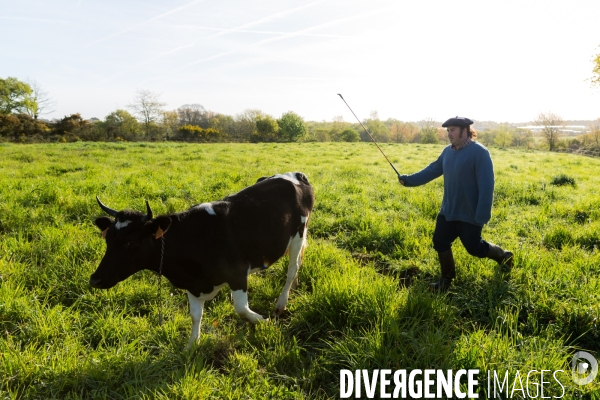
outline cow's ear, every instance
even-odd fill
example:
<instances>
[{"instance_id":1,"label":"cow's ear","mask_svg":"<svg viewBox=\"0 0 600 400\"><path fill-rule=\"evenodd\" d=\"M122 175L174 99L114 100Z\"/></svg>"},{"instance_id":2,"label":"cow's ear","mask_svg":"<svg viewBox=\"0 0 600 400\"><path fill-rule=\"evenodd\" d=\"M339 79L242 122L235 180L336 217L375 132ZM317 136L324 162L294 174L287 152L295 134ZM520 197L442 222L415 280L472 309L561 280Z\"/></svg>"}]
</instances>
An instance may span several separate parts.
<instances>
[{"instance_id":1,"label":"cow's ear","mask_svg":"<svg viewBox=\"0 0 600 400\"><path fill-rule=\"evenodd\" d=\"M105 216L101 217L100 217L95 220L95 224L102 232L102 237L105 238L106 234L107 231L114 221L110 218Z\"/></svg>"},{"instance_id":2,"label":"cow's ear","mask_svg":"<svg viewBox=\"0 0 600 400\"><path fill-rule=\"evenodd\" d=\"M167 232L170 227L171 223L171 218L165 216L161 216L151 221L151 231L156 240L160 238Z\"/></svg>"},{"instance_id":3,"label":"cow's ear","mask_svg":"<svg viewBox=\"0 0 600 400\"><path fill-rule=\"evenodd\" d=\"M104 231L110 227L114 222L114 220L108 217L104 216L97 218L94 223L101 231Z\"/></svg>"}]
</instances>

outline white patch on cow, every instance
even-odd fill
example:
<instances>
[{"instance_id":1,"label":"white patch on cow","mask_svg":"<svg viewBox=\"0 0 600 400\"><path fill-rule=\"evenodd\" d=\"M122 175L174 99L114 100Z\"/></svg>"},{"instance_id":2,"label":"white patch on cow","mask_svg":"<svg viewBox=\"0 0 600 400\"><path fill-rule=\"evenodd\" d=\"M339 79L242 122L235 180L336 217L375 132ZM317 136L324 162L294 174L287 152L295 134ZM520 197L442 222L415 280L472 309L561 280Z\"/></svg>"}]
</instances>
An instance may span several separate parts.
<instances>
[{"instance_id":1,"label":"white patch on cow","mask_svg":"<svg viewBox=\"0 0 600 400\"><path fill-rule=\"evenodd\" d=\"M120 229L126 227L131 221L129 220L127 220L123 222L119 221L116 222L115 227L116 229Z\"/></svg>"},{"instance_id":2,"label":"white patch on cow","mask_svg":"<svg viewBox=\"0 0 600 400\"><path fill-rule=\"evenodd\" d=\"M198 207L202 208L210 215L216 216L217 215L213 208L211 203L203 203L198 206Z\"/></svg>"},{"instance_id":3,"label":"white patch on cow","mask_svg":"<svg viewBox=\"0 0 600 400\"><path fill-rule=\"evenodd\" d=\"M204 306L205 301L210 300L215 297L218 292L225 284L221 284L213 288L213 291L207 294L201 294L197 297L192 294L188 291L187 293L189 305L190 315L192 319L192 333L188 344L187 349L190 349L193 345L198 340L200 331L200 326L203 314Z\"/></svg>"},{"instance_id":4,"label":"white patch on cow","mask_svg":"<svg viewBox=\"0 0 600 400\"><path fill-rule=\"evenodd\" d=\"M301 223L304 223L302 224L306 223L307 219L308 221L308 216L301 216Z\"/></svg>"},{"instance_id":5,"label":"white patch on cow","mask_svg":"<svg viewBox=\"0 0 600 400\"><path fill-rule=\"evenodd\" d=\"M241 317L247 320L252 323L256 323L265 320L262 316L256 313L249 309L247 292L243 290L236 290L231 292L234 304L234 308L237 314Z\"/></svg>"},{"instance_id":6,"label":"white patch on cow","mask_svg":"<svg viewBox=\"0 0 600 400\"><path fill-rule=\"evenodd\" d=\"M287 180L295 184L295 185L299 185L300 183L298 179L296 178L295 173L289 172L281 174L279 174L272 177L274 178L279 178Z\"/></svg>"},{"instance_id":7,"label":"white patch on cow","mask_svg":"<svg viewBox=\"0 0 600 400\"><path fill-rule=\"evenodd\" d=\"M282 314L286 307L288 301L290 288L297 288L297 275L302 262L303 252L307 245L306 236L306 227L301 237L299 232L295 236L291 237L288 247L289 257L289 264L287 274L286 282L281 294L278 299L275 309L275 315L278 316Z\"/></svg>"}]
</instances>

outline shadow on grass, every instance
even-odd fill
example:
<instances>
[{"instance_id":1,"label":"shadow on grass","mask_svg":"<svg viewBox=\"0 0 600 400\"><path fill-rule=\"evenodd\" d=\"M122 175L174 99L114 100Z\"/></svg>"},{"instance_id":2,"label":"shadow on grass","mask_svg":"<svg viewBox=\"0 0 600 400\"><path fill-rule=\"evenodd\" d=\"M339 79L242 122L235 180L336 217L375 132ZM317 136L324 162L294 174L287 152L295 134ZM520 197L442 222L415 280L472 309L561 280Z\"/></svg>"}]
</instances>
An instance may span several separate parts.
<instances>
[{"instance_id":1,"label":"shadow on grass","mask_svg":"<svg viewBox=\"0 0 600 400\"><path fill-rule=\"evenodd\" d=\"M549 329L553 332L553 336L564 341L565 346L572 346L579 349L595 352L600 352L600 325L597 320L597 316L592 307L582 307L558 301L544 302L535 297L527 283L527 276L520 276L520 271L503 272L494 264L494 273L488 278L480 276L473 280L461 279L456 280L452 292L452 304L457 307L460 317L483 329L490 329L496 323L496 319L508 309L513 310L518 313L519 330L522 334L535 336Z\"/></svg>"},{"instance_id":2,"label":"shadow on grass","mask_svg":"<svg viewBox=\"0 0 600 400\"><path fill-rule=\"evenodd\" d=\"M158 392L167 390L170 384L183 376L185 369L185 360L179 355L170 354L166 351L158 357L144 356L140 359L125 361L123 356L116 355L102 359L89 358L84 362L69 369L61 368L61 371L47 370L39 375L30 377L30 382L15 382L21 389L23 398L65 399L74 399L85 398L89 399L102 398L119 399L138 398Z\"/></svg>"},{"instance_id":3,"label":"shadow on grass","mask_svg":"<svg viewBox=\"0 0 600 400\"><path fill-rule=\"evenodd\" d=\"M454 281L454 285L450 292L450 296L453 303L458 309L458 315L471 321L476 325L483 326L492 326L497 315L495 310L509 306L517 306L519 302L514 293L514 287L511 283L511 272L502 272L498 266L494 265L494 270L493 275L488 279L479 275L476 279L469 280L459 275Z\"/></svg>"},{"instance_id":4,"label":"shadow on grass","mask_svg":"<svg viewBox=\"0 0 600 400\"><path fill-rule=\"evenodd\" d=\"M305 339L301 343L303 347L315 349L307 375L311 378L309 390L319 388L333 398L339 396L340 370L345 369L352 371L365 369L371 371L377 369L404 370L423 369L444 369L469 368L470 360L455 360L455 344L461 332L455 324L456 316L446 297L430 293L425 283L417 282L410 288L397 292L397 285L392 289L399 295L386 297L376 313L369 315L365 308L362 318L352 319L341 315L334 321L328 320L327 315L332 315L320 305L316 304L304 310L299 318L302 324L291 324L289 335Z\"/></svg>"},{"instance_id":5,"label":"shadow on grass","mask_svg":"<svg viewBox=\"0 0 600 400\"><path fill-rule=\"evenodd\" d=\"M400 288L406 288L412 285L418 277L422 276L420 269L414 265L405 269L399 269L386 260L386 257L380 254L362 253L353 253L351 257L363 267L373 266L376 272L382 275L392 277L398 279Z\"/></svg>"}]
</instances>

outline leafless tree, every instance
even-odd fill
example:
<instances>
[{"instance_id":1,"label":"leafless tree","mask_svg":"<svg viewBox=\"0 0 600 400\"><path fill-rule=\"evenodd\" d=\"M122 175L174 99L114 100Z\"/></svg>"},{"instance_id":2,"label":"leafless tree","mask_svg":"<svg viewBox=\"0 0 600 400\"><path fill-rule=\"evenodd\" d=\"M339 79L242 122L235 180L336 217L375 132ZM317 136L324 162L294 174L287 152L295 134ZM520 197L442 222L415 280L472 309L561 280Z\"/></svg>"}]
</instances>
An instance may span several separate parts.
<instances>
[{"instance_id":1,"label":"leafless tree","mask_svg":"<svg viewBox=\"0 0 600 400\"><path fill-rule=\"evenodd\" d=\"M207 111L202 105L198 104L186 104L181 106L176 110L179 116L179 120L180 124L185 125L189 125L200 126L203 121L203 114Z\"/></svg>"},{"instance_id":2,"label":"leafless tree","mask_svg":"<svg viewBox=\"0 0 600 400\"><path fill-rule=\"evenodd\" d=\"M33 101L29 102L26 108L27 114L36 119L41 115L50 113L55 111L56 101L51 98L48 93L43 88L36 80L33 80L26 82L31 86L32 92L30 96Z\"/></svg>"},{"instance_id":3,"label":"leafless tree","mask_svg":"<svg viewBox=\"0 0 600 400\"><path fill-rule=\"evenodd\" d=\"M535 121L535 124L542 127L541 133L548 143L550 151L554 151L557 145L561 132L564 127L564 122L562 118L556 114L550 112L544 113L540 113Z\"/></svg>"},{"instance_id":4,"label":"leafless tree","mask_svg":"<svg viewBox=\"0 0 600 400\"><path fill-rule=\"evenodd\" d=\"M160 101L159 95L149 90L143 90L139 89L136 92L133 103L127 106L137 116L139 121L143 123L146 131L146 139L149 139L151 124L161 120L163 115L163 107L167 104Z\"/></svg>"},{"instance_id":5,"label":"leafless tree","mask_svg":"<svg viewBox=\"0 0 600 400\"><path fill-rule=\"evenodd\" d=\"M246 109L241 113L236 115L234 119L234 129L232 133L232 138L236 141L249 141L252 136L256 133L256 122L260 117L265 115L263 112L257 109Z\"/></svg>"}]
</instances>

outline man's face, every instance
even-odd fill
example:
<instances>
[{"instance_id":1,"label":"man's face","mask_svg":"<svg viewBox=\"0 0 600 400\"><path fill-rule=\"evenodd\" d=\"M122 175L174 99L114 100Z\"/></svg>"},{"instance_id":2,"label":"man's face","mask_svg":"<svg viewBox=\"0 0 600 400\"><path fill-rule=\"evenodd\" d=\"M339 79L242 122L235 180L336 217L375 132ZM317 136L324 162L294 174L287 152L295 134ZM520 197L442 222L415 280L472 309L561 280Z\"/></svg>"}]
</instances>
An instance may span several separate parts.
<instances>
[{"instance_id":1,"label":"man's face","mask_svg":"<svg viewBox=\"0 0 600 400\"><path fill-rule=\"evenodd\" d=\"M450 142L453 146L458 147L463 144L466 140L468 136L467 131L466 133L466 128L462 128L457 126L448 126L447 131L448 137Z\"/></svg>"}]
</instances>

